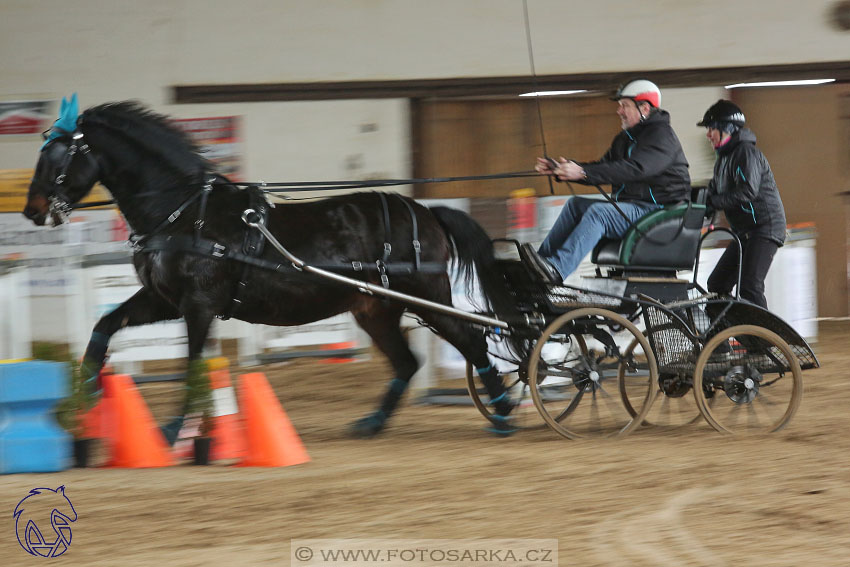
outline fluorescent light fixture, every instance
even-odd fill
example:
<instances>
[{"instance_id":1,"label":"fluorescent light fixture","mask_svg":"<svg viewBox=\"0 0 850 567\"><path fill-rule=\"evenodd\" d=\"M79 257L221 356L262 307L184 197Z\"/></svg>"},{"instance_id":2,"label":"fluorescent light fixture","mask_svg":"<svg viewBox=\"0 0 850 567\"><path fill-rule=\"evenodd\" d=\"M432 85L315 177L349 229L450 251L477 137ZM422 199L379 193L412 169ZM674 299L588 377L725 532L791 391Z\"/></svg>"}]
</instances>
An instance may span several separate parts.
<instances>
[{"instance_id":1,"label":"fluorescent light fixture","mask_svg":"<svg viewBox=\"0 0 850 567\"><path fill-rule=\"evenodd\" d=\"M588 92L585 90L562 90L560 91L545 91L525 93L518 95L522 97L539 96L548 96L567 95Z\"/></svg>"},{"instance_id":2,"label":"fluorescent light fixture","mask_svg":"<svg viewBox=\"0 0 850 567\"><path fill-rule=\"evenodd\" d=\"M725 86L726 89L749 87L763 87L786 86L795 86L816 85L834 82L836 79L813 79L809 80L800 80L778 81L743 83L734 84Z\"/></svg>"}]
</instances>

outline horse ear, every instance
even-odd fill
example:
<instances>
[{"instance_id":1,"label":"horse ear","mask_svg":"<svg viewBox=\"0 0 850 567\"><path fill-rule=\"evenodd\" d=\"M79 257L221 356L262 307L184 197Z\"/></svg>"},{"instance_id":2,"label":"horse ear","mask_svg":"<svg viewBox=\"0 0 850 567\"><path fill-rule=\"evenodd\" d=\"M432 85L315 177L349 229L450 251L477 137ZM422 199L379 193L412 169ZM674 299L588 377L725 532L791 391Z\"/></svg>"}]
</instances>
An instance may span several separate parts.
<instances>
[{"instance_id":1,"label":"horse ear","mask_svg":"<svg viewBox=\"0 0 850 567\"><path fill-rule=\"evenodd\" d=\"M76 92L68 99L63 98L59 116L54 126L69 133L74 131L76 127L79 111L79 107Z\"/></svg>"},{"instance_id":2,"label":"horse ear","mask_svg":"<svg viewBox=\"0 0 850 567\"><path fill-rule=\"evenodd\" d=\"M73 118L73 120L76 124L76 120L79 114L79 107L77 95L75 91L71 96L68 105L68 115Z\"/></svg>"}]
</instances>

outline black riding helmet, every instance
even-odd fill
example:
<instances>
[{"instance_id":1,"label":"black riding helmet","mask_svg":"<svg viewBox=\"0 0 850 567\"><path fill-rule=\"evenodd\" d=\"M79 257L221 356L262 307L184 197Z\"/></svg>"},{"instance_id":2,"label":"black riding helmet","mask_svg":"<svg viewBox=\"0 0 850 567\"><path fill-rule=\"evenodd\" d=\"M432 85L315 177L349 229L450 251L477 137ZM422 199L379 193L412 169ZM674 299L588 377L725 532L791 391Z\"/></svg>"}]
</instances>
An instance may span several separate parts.
<instances>
[{"instance_id":1,"label":"black riding helmet","mask_svg":"<svg viewBox=\"0 0 850 567\"><path fill-rule=\"evenodd\" d=\"M746 121L745 116L740 108L729 100L720 99L706 111L702 120L696 124L697 126L713 128L723 131L732 132L744 126Z\"/></svg>"}]
</instances>

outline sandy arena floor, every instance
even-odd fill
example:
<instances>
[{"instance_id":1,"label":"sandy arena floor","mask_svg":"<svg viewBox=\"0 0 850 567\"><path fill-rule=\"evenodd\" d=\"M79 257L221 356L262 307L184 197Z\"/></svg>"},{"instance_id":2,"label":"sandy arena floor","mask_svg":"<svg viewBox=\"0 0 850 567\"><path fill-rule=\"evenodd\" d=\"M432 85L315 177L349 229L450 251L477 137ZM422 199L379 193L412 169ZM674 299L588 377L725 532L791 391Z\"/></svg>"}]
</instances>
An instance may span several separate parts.
<instances>
[{"instance_id":1,"label":"sandy arena floor","mask_svg":"<svg viewBox=\"0 0 850 567\"><path fill-rule=\"evenodd\" d=\"M641 430L621 440L568 441L547 429L524 431L504 440L482 431L483 419L474 408L404 405L381 437L366 441L346 437L347 423L369 411L389 378L382 360L330 365L309 359L264 369L313 459L309 464L277 469L185 466L146 470L81 469L48 475L13 475L0 478L0 566L27 565L48 561L27 556L15 541L12 509L31 488L64 486L79 515L70 550L54 562L91 566L290 565L290 540L312 538L558 538L560 566L745 566L850 566L850 323L824 323L815 348L823 368L804 372L805 391L801 408L785 431L757 438L735 439L720 435L703 423L675 431ZM144 393L156 415L167 413L174 397L174 384L144 386Z\"/></svg>"}]
</instances>

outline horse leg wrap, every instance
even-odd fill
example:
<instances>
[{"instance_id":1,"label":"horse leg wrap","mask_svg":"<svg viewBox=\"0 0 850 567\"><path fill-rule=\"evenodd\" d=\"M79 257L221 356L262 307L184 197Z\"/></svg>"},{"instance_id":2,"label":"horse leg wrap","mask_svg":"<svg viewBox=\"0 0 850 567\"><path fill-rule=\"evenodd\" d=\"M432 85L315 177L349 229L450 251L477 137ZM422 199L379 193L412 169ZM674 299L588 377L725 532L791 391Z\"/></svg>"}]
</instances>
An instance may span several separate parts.
<instances>
[{"instance_id":1,"label":"horse leg wrap","mask_svg":"<svg viewBox=\"0 0 850 567\"><path fill-rule=\"evenodd\" d=\"M403 394L406 390L409 384L408 382L397 378L394 378L390 383L387 391L384 397L379 411L383 416L384 422L390 414L391 415L395 409Z\"/></svg>"},{"instance_id":2,"label":"horse leg wrap","mask_svg":"<svg viewBox=\"0 0 850 567\"><path fill-rule=\"evenodd\" d=\"M81 364L81 371L84 377L84 387L93 393L101 390L103 386L98 379L101 370L104 364L110 336L103 333L93 332L87 347L85 355Z\"/></svg>"},{"instance_id":3,"label":"horse leg wrap","mask_svg":"<svg viewBox=\"0 0 850 567\"><path fill-rule=\"evenodd\" d=\"M478 368L476 369L490 397L490 405L494 407L498 416L507 416L514 409L514 404L505 388L496 368L491 365L484 368Z\"/></svg>"},{"instance_id":4,"label":"horse leg wrap","mask_svg":"<svg viewBox=\"0 0 850 567\"><path fill-rule=\"evenodd\" d=\"M85 358L102 364L105 359L110 336L96 331L91 333L92 334L86 350Z\"/></svg>"},{"instance_id":5,"label":"horse leg wrap","mask_svg":"<svg viewBox=\"0 0 850 567\"><path fill-rule=\"evenodd\" d=\"M517 427L513 424L513 418L509 416L493 415L490 416L491 424L489 427L485 428L485 430L500 436L507 436L511 435L517 431Z\"/></svg>"}]
</instances>

